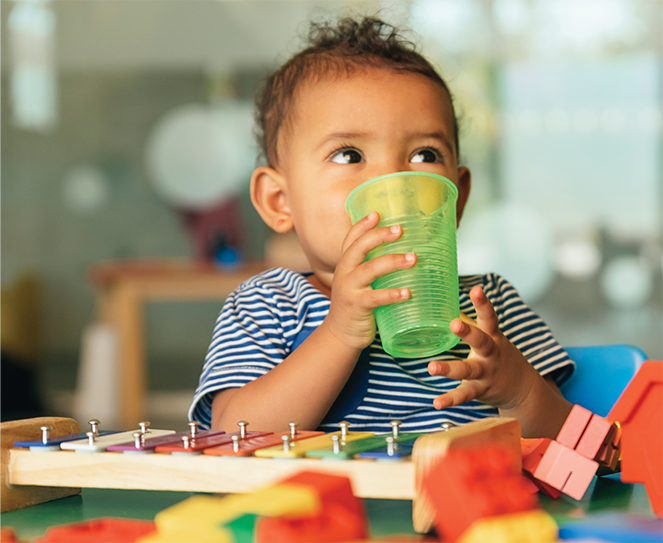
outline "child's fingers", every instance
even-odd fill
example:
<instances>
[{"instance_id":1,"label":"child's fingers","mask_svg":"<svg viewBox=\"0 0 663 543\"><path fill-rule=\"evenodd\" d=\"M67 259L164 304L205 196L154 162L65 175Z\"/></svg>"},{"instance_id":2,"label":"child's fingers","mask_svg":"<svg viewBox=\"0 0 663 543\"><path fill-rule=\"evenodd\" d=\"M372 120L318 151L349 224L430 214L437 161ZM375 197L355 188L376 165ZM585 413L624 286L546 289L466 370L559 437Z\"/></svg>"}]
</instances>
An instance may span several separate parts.
<instances>
[{"instance_id":1,"label":"child's fingers","mask_svg":"<svg viewBox=\"0 0 663 543\"><path fill-rule=\"evenodd\" d=\"M477 326L471 325L458 319L454 319L450 324L450 330L472 348L475 353L483 358L491 355L495 345L493 338Z\"/></svg>"},{"instance_id":2,"label":"child's fingers","mask_svg":"<svg viewBox=\"0 0 663 543\"><path fill-rule=\"evenodd\" d=\"M410 298L410 290L406 288L400 289L386 289L368 290L361 294L362 299L361 302L363 306L368 309L374 309L381 306L402 302Z\"/></svg>"},{"instance_id":3,"label":"child's fingers","mask_svg":"<svg viewBox=\"0 0 663 543\"><path fill-rule=\"evenodd\" d=\"M476 381L465 381L453 390L438 397L433 401L434 408L439 410L454 406L457 406L477 398L484 392L482 386Z\"/></svg>"},{"instance_id":4,"label":"child's fingers","mask_svg":"<svg viewBox=\"0 0 663 543\"><path fill-rule=\"evenodd\" d=\"M467 359L465 360L433 361L428 364L428 370L430 375L440 375L455 380L477 380L483 378L485 370L484 365L477 361Z\"/></svg>"},{"instance_id":5,"label":"child's fingers","mask_svg":"<svg viewBox=\"0 0 663 543\"><path fill-rule=\"evenodd\" d=\"M362 285L368 285L380 277L397 270L408 269L413 267L417 261L417 257L415 253L409 253L405 254L395 254L383 255L369 260L362 263L352 272L356 281Z\"/></svg>"},{"instance_id":6,"label":"child's fingers","mask_svg":"<svg viewBox=\"0 0 663 543\"><path fill-rule=\"evenodd\" d=\"M486 296L481 287L477 285L470 290L470 298L477 312L477 326L491 336L499 332L499 324L497 316L491 303Z\"/></svg>"},{"instance_id":7,"label":"child's fingers","mask_svg":"<svg viewBox=\"0 0 663 543\"><path fill-rule=\"evenodd\" d=\"M375 227L379 222L379 214L374 211L358 221L351 227L342 244L342 252L344 252L362 235L369 230Z\"/></svg>"},{"instance_id":8,"label":"child's fingers","mask_svg":"<svg viewBox=\"0 0 663 543\"><path fill-rule=\"evenodd\" d=\"M370 228L363 232L344 250L343 255L339 263L340 266L350 269L354 269L366 260L367 253L383 243L395 241L402 235L402 229L398 224L390 227Z\"/></svg>"}]
</instances>

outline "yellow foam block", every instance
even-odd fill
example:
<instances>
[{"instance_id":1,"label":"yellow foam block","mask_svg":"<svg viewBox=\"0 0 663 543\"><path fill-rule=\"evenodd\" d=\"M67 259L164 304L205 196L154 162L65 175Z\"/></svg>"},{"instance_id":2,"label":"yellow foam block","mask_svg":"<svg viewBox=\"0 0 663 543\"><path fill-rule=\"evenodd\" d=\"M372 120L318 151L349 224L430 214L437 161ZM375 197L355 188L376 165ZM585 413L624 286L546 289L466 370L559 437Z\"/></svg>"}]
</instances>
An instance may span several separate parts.
<instances>
[{"instance_id":1,"label":"yellow foam block","mask_svg":"<svg viewBox=\"0 0 663 543\"><path fill-rule=\"evenodd\" d=\"M544 511L539 509L525 512L494 516L477 520L462 534L458 541L460 543L483 543L487 542L496 543L555 543L558 539L558 528L552 517Z\"/></svg>"},{"instance_id":2,"label":"yellow foam block","mask_svg":"<svg viewBox=\"0 0 663 543\"><path fill-rule=\"evenodd\" d=\"M319 495L312 486L287 483L281 483L247 494L238 494L226 497L224 501L224 506L233 517L223 521L227 522L244 514L252 514L271 517L306 516L320 514L322 507Z\"/></svg>"},{"instance_id":3,"label":"yellow foam block","mask_svg":"<svg viewBox=\"0 0 663 543\"><path fill-rule=\"evenodd\" d=\"M155 523L160 534L189 532L197 539L199 534L214 534L226 531L221 526L244 514L251 514L276 517L313 515L319 513L322 506L318 495L312 488L301 485L283 483L270 486L252 493L231 495L226 497L194 496L158 513L155 517Z\"/></svg>"},{"instance_id":4,"label":"yellow foam block","mask_svg":"<svg viewBox=\"0 0 663 543\"><path fill-rule=\"evenodd\" d=\"M341 435L340 431L296 441L290 443L288 452L285 452L282 445L256 450L254 454L260 457L283 458L294 458L303 456L309 451L321 449L332 446L333 442L331 438L332 435ZM344 442L348 442L374 436L376 434L369 432L347 432Z\"/></svg>"},{"instance_id":5,"label":"yellow foam block","mask_svg":"<svg viewBox=\"0 0 663 543\"><path fill-rule=\"evenodd\" d=\"M224 529L220 529L214 532L205 533L189 529L185 531L175 531L166 533L156 532L147 535L137 539L135 543L182 543L192 541L199 543L234 543L234 539L230 531Z\"/></svg>"}]
</instances>

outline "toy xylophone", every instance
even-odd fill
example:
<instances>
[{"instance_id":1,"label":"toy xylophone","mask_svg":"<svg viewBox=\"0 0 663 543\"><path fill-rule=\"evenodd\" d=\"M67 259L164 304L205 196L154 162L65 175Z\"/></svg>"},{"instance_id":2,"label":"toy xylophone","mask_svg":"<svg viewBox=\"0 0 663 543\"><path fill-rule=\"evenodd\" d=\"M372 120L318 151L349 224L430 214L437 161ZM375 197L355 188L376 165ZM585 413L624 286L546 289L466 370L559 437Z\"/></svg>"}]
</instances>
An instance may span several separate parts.
<instances>
[{"instance_id":1,"label":"toy xylophone","mask_svg":"<svg viewBox=\"0 0 663 543\"><path fill-rule=\"evenodd\" d=\"M520 425L515 419L491 418L425 435L400 432L395 421L393 434L378 436L369 433L349 431L348 424L342 424L340 430L329 434L298 430L294 422L289 432L273 433L249 431L243 422L237 432L227 433L201 430L192 422L189 431L154 430L143 424L140 430L132 432L103 432L98 430L98 421L91 421L93 429L82 434L76 421L65 418L38 418L2 424L2 510L6 511L78 493L81 488L110 488L224 493L249 492L304 470L314 470L344 475L350 478L355 495L359 497L414 500L413 516L425 524L431 520L424 499L417 499L416 479L423 477L435 460L452 448L500 442L520 452Z\"/></svg>"}]
</instances>

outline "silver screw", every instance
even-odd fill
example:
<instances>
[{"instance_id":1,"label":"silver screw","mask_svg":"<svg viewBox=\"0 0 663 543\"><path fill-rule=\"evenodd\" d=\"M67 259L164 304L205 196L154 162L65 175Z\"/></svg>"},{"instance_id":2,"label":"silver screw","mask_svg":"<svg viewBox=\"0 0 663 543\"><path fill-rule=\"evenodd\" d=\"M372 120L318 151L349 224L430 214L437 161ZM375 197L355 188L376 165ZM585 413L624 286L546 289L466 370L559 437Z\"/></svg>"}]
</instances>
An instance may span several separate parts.
<instances>
[{"instance_id":1,"label":"silver screw","mask_svg":"<svg viewBox=\"0 0 663 543\"><path fill-rule=\"evenodd\" d=\"M393 456L395 452L395 449L394 444L395 440L393 436L388 436L387 438L386 436L387 449L387 453L389 456Z\"/></svg>"},{"instance_id":2,"label":"silver screw","mask_svg":"<svg viewBox=\"0 0 663 543\"><path fill-rule=\"evenodd\" d=\"M442 431L448 431L455 426L454 425L454 424L450 422L444 422L446 423L442 423L441 426Z\"/></svg>"},{"instance_id":3,"label":"silver screw","mask_svg":"<svg viewBox=\"0 0 663 543\"><path fill-rule=\"evenodd\" d=\"M347 436L348 429L351 425L352 424L346 421L343 421L339 423L339 425L341 429L341 438L344 442L346 440Z\"/></svg>"},{"instance_id":4,"label":"silver screw","mask_svg":"<svg viewBox=\"0 0 663 543\"><path fill-rule=\"evenodd\" d=\"M294 440L296 436L297 432L297 426L300 424L297 422L289 422L290 430L290 438Z\"/></svg>"},{"instance_id":5,"label":"silver screw","mask_svg":"<svg viewBox=\"0 0 663 543\"><path fill-rule=\"evenodd\" d=\"M94 432L90 431L91 432L87 432L86 435L88 439L88 444L91 446L93 446L95 442L95 438L96 434Z\"/></svg>"},{"instance_id":6,"label":"silver screw","mask_svg":"<svg viewBox=\"0 0 663 543\"><path fill-rule=\"evenodd\" d=\"M198 421L194 421L187 423L190 429L192 439L196 437L198 432L198 428L200 424Z\"/></svg>"},{"instance_id":7,"label":"silver screw","mask_svg":"<svg viewBox=\"0 0 663 543\"><path fill-rule=\"evenodd\" d=\"M233 451L236 453L239 452L240 448L239 443L240 437L236 434L231 436L232 442Z\"/></svg>"},{"instance_id":8,"label":"silver screw","mask_svg":"<svg viewBox=\"0 0 663 543\"><path fill-rule=\"evenodd\" d=\"M133 435L136 449L140 449L142 447L143 443L142 439L144 435L140 432L134 432Z\"/></svg>"},{"instance_id":9,"label":"silver screw","mask_svg":"<svg viewBox=\"0 0 663 543\"><path fill-rule=\"evenodd\" d=\"M190 447L190 439L188 435L185 435L181 438L183 442L184 449L189 449Z\"/></svg>"},{"instance_id":10,"label":"silver screw","mask_svg":"<svg viewBox=\"0 0 663 543\"><path fill-rule=\"evenodd\" d=\"M45 446L48 442L50 431L53 429L52 426L41 426L40 428L42 432L42 442Z\"/></svg>"},{"instance_id":11,"label":"silver screw","mask_svg":"<svg viewBox=\"0 0 663 543\"><path fill-rule=\"evenodd\" d=\"M246 431L247 433L246 427L247 427L249 423L245 421L241 421L237 423L240 428L240 436L242 439L246 438Z\"/></svg>"},{"instance_id":12,"label":"silver screw","mask_svg":"<svg viewBox=\"0 0 663 543\"><path fill-rule=\"evenodd\" d=\"M100 423L100 421L96 419L92 419L88 421L88 423L91 427L91 431L96 435L98 435L98 427Z\"/></svg>"},{"instance_id":13,"label":"silver screw","mask_svg":"<svg viewBox=\"0 0 663 543\"><path fill-rule=\"evenodd\" d=\"M146 433L149 431L147 430L150 426L150 422L148 421L142 421L138 423L141 433L145 434Z\"/></svg>"},{"instance_id":14,"label":"silver screw","mask_svg":"<svg viewBox=\"0 0 663 543\"><path fill-rule=\"evenodd\" d=\"M285 434L281 436L281 438L283 442L283 451L288 454L290 447L290 436L287 434Z\"/></svg>"},{"instance_id":15,"label":"silver screw","mask_svg":"<svg viewBox=\"0 0 663 543\"><path fill-rule=\"evenodd\" d=\"M392 429L393 436L394 438L398 438L399 437L401 422L402 421L394 420L390 422Z\"/></svg>"},{"instance_id":16,"label":"silver screw","mask_svg":"<svg viewBox=\"0 0 663 543\"><path fill-rule=\"evenodd\" d=\"M332 442L333 453L335 454L339 454L340 450L340 446L339 439L340 441L339 435L335 434L331 436Z\"/></svg>"}]
</instances>

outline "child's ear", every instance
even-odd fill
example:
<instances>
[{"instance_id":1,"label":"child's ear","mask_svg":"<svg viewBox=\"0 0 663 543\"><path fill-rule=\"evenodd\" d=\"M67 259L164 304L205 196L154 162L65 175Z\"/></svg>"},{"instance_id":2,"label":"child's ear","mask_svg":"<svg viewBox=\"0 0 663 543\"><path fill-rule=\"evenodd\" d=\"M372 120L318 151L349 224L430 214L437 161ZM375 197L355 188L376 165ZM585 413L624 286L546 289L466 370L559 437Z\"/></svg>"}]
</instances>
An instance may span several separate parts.
<instances>
[{"instance_id":1,"label":"child's ear","mask_svg":"<svg viewBox=\"0 0 663 543\"><path fill-rule=\"evenodd\" d=\"M290 209L288 205L285 192L286 188L285 178L274 169L269 167L259 167L254 171L251 179L250 194L251 200L255 208L265 223L277 233L285 233L293 229L293 224Z\"/></svg>"},{"instance_id":2,"label":"child's ear","mask_svg":"<svg viewBox=\"0 0 663 543\"><path fill-rule=\"evenodd\" d=\"M456 209L457 225L460 223L471 189L471 174L469 169L464 166L458 167L458 197Z\"/></svg>"}]
</instances>

